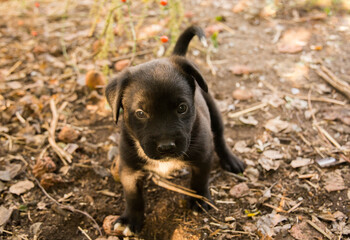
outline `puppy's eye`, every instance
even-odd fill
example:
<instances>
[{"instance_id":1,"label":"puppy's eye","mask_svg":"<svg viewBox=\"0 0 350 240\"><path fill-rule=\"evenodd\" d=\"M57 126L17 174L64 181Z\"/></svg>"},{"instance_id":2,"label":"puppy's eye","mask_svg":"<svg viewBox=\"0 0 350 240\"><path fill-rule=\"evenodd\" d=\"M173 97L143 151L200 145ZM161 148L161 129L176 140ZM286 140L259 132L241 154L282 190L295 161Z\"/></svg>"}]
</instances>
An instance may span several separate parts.
<instances>
[{"instance_id":1,"label":"puppy's eye","mask_svg":"<svg viewBox=\"0 0 350 240\"><path fill-rule=\"evenodd\" d=\"M147 114L143 111L141 110L137 110L135 113L136 117L140 119L144 119L147 118Z\"/></svg>"},{"instance_id":2,"label":"puppy's eye","mask_svg":"<svg viewBox=\"0 0 350 240\"><path fill-rule=\"evenodd\" d=\"M187 112L188 107L185 103L181 103L177 108L177 112L180 114L183 114Z\"/></svg>"}]
</instances>

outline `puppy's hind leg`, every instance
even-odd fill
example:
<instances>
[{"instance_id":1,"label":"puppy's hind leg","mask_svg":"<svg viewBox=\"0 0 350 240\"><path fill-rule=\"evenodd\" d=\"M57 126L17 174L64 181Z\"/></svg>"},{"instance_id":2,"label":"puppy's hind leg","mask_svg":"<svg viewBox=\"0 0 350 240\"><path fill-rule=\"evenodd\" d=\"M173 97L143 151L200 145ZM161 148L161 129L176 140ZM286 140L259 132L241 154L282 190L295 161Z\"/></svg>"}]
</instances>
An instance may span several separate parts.
<instances>
[{"instance_id":1,"label":"puppy's hind leg","mask_svg":"<svg viewBox=\"0 0 350 240\"><path fill-rule=\"evenodd\" d=\"M238 157L234 155L228 147L225 141L224 136L224 125L222 120L221 115L213 99L209 94L202 91L202 93L206 101L207 105L209 109L211 121L211 128L214 136L214 140L215 150L220 160L221 167L226 170L232 172L236 173L240 173L244 171L245 165Z\"/></svg>"}]
</instances>

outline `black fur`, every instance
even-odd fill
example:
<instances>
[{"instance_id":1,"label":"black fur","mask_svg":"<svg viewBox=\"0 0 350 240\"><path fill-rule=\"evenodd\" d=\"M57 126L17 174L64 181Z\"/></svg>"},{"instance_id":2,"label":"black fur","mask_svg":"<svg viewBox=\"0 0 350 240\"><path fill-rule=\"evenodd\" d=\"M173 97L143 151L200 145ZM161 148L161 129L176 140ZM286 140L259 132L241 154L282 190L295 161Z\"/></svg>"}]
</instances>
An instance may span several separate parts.
<instances>
[{"instance_id":1,"label":"black fur","mask_svg":"<svg viewBox=\"0 0 350 240\"><path fill-rule=\"evenodd\" d=\"M132 231L137 232L141 230L144 219L144 204L142 180L144 170L152 171L161 175L168 175L171 171L186 165L192 169L191 187L195 192L210 199L210 194L208 188L208 183L211 164L215 150L220 159L221 166L229 171L238 173L244 171L244 164L235 156L231 152L225 142L223 132L224 128L220 114L215 105L214 101L208 92L208 86L197 68L184 57L191 39L196 35L201 38L205 37L200 27L190 27L180 36L174 50L173 57L155 60L129 68L121 73L107 85L105 93L113 112L113 119L117 124L120 108L123 108L123 121L121 127L119 174L124 190L126 201L126 209L117 222L128 226ZM190 200L191 207L195 207L195 199ZM199 202L205 208L209 207L203 202Z\"/></svg>"}]
</instances>

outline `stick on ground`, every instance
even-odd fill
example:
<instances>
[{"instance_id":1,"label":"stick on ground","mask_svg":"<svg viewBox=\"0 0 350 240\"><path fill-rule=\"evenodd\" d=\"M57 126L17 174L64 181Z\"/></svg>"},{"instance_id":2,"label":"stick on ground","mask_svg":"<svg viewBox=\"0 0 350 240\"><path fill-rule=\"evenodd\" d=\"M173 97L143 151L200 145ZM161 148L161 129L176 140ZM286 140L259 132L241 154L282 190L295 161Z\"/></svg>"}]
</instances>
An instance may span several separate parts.
<instances>
[{"instance_id":1,"label":"stick on ground","mask_svg":"<svg viewBox=\"0 0 350 240\"><path fill-rule=\"evenodd\" d=\"M214 204L210 202L210 200L205 197L194 193L193 190L185 188L186 187L179 186L164 179L163 179L159 176L154 174L152 177L152 181L157 185L159 186L175 192L176 192L192 197L199 199L203 201L209 205L217 211L219 210Z\"/></svg>"},{"instance_id":2,"label":"stick on ground","mask_svg":"<svg viewBox=\"0 0 350 240\"><path fill-rule=\"evenodd\" d=\"M48 139L50 144L54 151L55 151L62 161L64 165L67 165L72 162L72 156L58 146L55 140L55 133L58 120L58 115L56 106L53 99L51 99L50 102L50 107L52 114L52 119L50 124L49 133L49 137Z\"/></svg>"},{"instance_id":3,"label":"stick on ground","mask_svg":"<svg viewBox=\"0 0 350 240\"><path fill-rule=\"evenodd\" d=\"M326 67L322 65L320 69L316 69L316 73L329 84L344 95L349 99L350 99L350 85L348 84L344 81L340 79Z\"/></svg>"},{"instance_id":4,"label":"stick on ground","mask_svg":"<svg viewBox=\"0 0 350 240\"><path fill-rule=\"evenodd\" d=\"M103 235L99 226L95 220L91 215L84 211L77 209L76 210L73 206L67 205L65 205L60 203L55 199L47 193L47 192L42 186L39 181L35 178L34 179L35 181L44 194L52 201L61 208L64 209L68 210L74 213L79 213L84 215L92 221L94 226L98 231L101 237Z\"/></svg>"}]
</instances>

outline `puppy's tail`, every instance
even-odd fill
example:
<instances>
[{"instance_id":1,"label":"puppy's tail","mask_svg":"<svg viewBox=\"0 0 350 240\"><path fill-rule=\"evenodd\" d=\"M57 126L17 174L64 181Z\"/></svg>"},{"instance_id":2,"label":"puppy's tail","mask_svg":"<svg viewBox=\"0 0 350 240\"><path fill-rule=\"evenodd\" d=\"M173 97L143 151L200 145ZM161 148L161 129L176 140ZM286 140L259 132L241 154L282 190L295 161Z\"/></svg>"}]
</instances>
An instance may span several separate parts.
<instances>
[{"instance_id":1,"label":"puppy's tail","mask_svg":"<svg viewBox=\"0 0 350 240\"><path fill-rule=\"evenodd\" d=\"M190 26L181 34L176 43L175 47L173 51L173 55L184 56L185 56L190 42L195 35L197 35L200 40L205 47L207 47L207 43L204 32L203 31L200 27L196 26Z\"/></svg>"}]
</instances>

